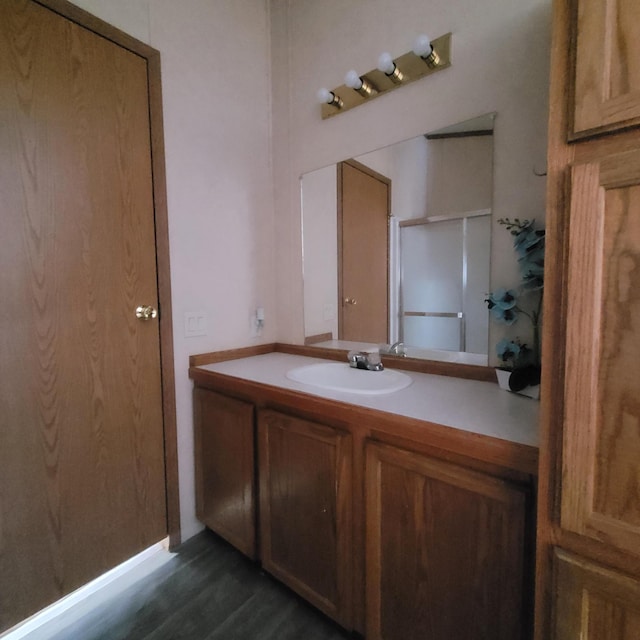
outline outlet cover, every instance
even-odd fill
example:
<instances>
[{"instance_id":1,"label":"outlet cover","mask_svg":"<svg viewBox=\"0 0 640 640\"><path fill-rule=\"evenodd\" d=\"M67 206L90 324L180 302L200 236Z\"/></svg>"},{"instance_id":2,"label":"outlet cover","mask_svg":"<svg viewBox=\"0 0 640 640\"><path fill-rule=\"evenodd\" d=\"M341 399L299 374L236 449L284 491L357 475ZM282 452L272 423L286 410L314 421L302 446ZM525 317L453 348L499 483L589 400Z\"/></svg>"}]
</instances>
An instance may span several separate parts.
<instances>
[{"instance_id":1,"label":"outlet cover","mask_svg":"<svg viewBox=\"0 0 640 640\"><path fill-rule=\"evenodd\" d=\"M194 337L207 335L207 314L204 312L184 312L184 333L185 337Z\"/></svg>"}]
</instances>

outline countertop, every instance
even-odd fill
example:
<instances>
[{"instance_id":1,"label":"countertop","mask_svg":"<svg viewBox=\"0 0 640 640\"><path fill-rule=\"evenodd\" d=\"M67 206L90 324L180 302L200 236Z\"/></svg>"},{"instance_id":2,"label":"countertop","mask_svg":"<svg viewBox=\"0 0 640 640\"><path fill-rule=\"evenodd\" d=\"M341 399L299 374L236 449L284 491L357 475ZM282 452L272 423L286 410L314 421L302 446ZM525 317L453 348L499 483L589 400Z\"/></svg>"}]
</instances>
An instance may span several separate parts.
<instances>
[{"instance_id":1,"label":"countertop","mask_svg":"<svg viewBox=\"0 0 640 640\"><path fill-rule=\"evenodd\" d=\"M286 376L287 370L304 365L327 362L323 359L276 352L210 364L202 365L195 368L258 383L282 388L371 409L429 422L457 429L538 448L538 402L500 389L497 384L430 374L402 371L412 378L412 384L404 389L388 394L369 396L323 389L289 380ZM362 375L375 375L375 372L362 371Z\"/></svg>"}]
</instances>

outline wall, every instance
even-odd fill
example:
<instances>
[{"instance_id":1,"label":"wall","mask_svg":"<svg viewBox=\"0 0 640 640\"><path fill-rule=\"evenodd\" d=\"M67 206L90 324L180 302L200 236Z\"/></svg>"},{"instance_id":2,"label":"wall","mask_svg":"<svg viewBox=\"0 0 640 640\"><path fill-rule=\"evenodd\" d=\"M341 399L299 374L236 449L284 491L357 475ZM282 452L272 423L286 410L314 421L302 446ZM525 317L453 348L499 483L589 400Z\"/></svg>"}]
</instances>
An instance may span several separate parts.
<instances>
[{"instance_id":1,"label":"wall","mask_svg":"<svg viewBox=\"0 0 640 640\"><path fill-rule=\"evenodd\" d=\"M334 165L305 174L302 181L303 237L314 239L313 246L305 242L303 264L305 337L327 333L331 333L334 339L338 338L337 275L337 167Z\"/></svg>"},{"instance_id":2,"label":"wall","mask_svg":"<svg viewBox=\"0 0 640 640\"><path fill-rule=\"evenodd\" d=\"M304 306L299 178L303 173L482 114L496 111L495 152L496 177L494 207L496 216L543 217L545 180L533 177L532 168L545 166L550 0L438 0L429 3L419 0L182 0L73 0L80 6L160 50L162 57L168 201L172 276L182 533L186 538L201 528L194 515L191 385L187 376L188 354L275 340L302 341ZM410 49L413 38L423 29L436 36L453 31L453 67L337 117L323 122L314 98L318 87L342 85L344 73L351 67L364 71L373 68L382 49L397 55ZM511 283L512 254L509 236L500 228L494 235L492 274L494 286ZM183 337L185 311L204 311L208 316L208 335L200 338ZM266 327L260 339L250 338L249 315L257 305L265 307Z\"/></svg>"},{"instance_id":3,"label":"wall","mask_svg":"<svg viewBox=\"0 0 640 640\"><path fill-rule=\"evenodd\" d=\"M270 157L269 42L269 14L266 0L73 0L79 6L161 51L163 90L176 381L182 538L190 537L201 528L194 514L193 452L191 386L187 373L189 354L273 341L276 333L273 193ZM197 338L184 338L184 313L190 310L208 314L208 335ZM261 339L250 338L249 316L257 306L265 307L266 326Z\"/></svg>"},{"instance_id":4,"label":"wall","mask_svg":"<svg viewBox=\"0 0 640 640\"><path fill-rule=\"evenodd\" d=\"M492 286L514 285L518 276L509 234L495 223L498 217L544 218L546 180L534 176L532 169L545 167L551 0L458 0L454 1L394 0L272 0L273 128L273 152L277 224L279 339L303 340L299 175L312 170L495 110L495 147L494 225L492 236ZM318 88L341 86L346 71L352 67L363 73L375 67L379 53L386 49L395 57L411 49L413 39L423 30L434 37L453 32L452 67L323 122L315 96ZM500 329L493 324L490 345L497 340Z\"/></svg>"}]
</instances>

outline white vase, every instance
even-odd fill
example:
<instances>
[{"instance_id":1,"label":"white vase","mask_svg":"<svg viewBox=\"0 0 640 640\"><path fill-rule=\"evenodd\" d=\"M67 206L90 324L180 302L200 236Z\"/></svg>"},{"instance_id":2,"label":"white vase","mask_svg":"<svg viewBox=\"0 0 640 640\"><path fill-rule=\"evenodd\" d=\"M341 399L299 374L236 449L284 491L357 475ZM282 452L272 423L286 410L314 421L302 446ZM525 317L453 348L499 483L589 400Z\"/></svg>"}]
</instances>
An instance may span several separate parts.
<instances>
[{"instance_id":1,"label":"white vase","mask_svg":"<svg viewBox=\"0 0 640 640\"><path fill-rule=\"evenodd\" d=\"M508 370L495 369L498 382L500 388L504 390L538 400L540 396L540 385L536 385L528 386L521 390L516 392L512 391L509 386L509 379L512 372Z\"/></svg>"}]
</instances>

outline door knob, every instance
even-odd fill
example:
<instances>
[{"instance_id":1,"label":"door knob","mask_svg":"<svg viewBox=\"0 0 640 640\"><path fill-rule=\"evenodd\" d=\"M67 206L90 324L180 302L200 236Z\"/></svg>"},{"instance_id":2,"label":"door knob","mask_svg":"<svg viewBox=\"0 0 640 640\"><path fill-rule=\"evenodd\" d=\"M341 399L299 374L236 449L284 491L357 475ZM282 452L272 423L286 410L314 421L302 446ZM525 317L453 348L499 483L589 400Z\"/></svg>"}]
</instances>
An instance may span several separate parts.
<instances>
[{"instance_id":1,"label":"door knob","mask_svg":"<svg viewBox=\"0 0 640 640\"><path fill-rule=\"evenodd\" d=\"M357 304L357 300L353 298L346 297L344 300L345 305L346 304L355 305Z\"/></svg>"},{"instance_id":2,"label":"door knob","mask_svg":"<svg viewBox=\"0 0 640 640\"><path fill-rule=\"evenodd\" d=\"M156 318L158 314L156 309L149 305L141 305L136 308L135 313L137 318L141 320L148 320Z\"/></svg>"}]
</instances>

